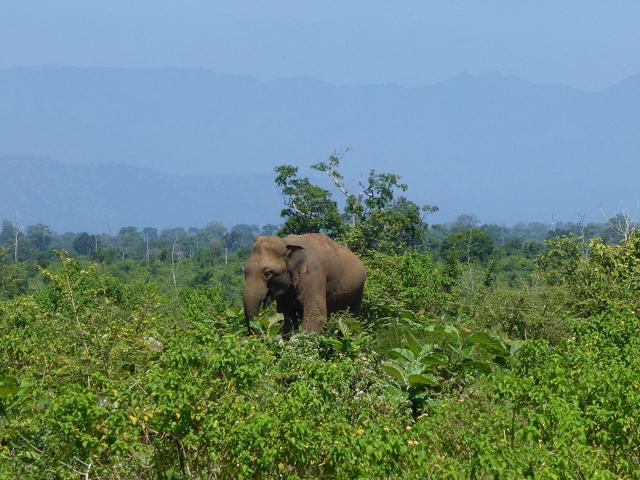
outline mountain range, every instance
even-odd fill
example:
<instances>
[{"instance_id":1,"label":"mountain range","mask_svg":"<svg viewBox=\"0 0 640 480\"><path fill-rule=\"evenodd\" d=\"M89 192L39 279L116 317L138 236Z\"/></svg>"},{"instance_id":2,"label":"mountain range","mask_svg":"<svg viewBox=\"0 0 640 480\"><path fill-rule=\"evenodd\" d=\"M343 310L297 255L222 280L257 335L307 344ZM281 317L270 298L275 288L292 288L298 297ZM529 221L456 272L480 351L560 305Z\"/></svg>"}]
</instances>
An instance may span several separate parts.
<instances>
[{"instance_id":1,"label":"mountain range","mask_svg":"<svg viewBox=\"0 0 640 480\"><path fill-rule=\"evenodd\" d=\"M281 199L274 188L263 188L273 184L273 175L255 174L232 174L196 176L173 176L146 169L115 164L71 165L41 158L18 156L0 156L0 217L24 225L44 223L60 232L77 231L116 233L124 226L168 228L178 226L202 226L211 221L220 221L230 226L240 223L260 224L277 223ZM240 195L240 188L256 192L252 196Z\"/></svg>"},{"instance_id":2,"label":"mountain range","mask_svg":"<svg viewBox=\"0 0 640 480\"><path fill-rule=\"evenodd\" d=\"M412 88L393 85L342 87L303 77L269 81L196 69L124 69L58 67L0 68L0 217L13 218L16 211L24 223L45 222L59 229L116 229L123 225L198 225L214 219L232 223L276 223L282 203L273 183L273 166L286 163L304 166L326 159L332 152L350 148L343 158L344 173L353 184L371 169L399 173L409 185L408 197L420 203L438 204L442 211L432 220L444 221L463 213L474 213L483 221L505 223L535 220L576 220L579 215L598 220L624 209L633 215L638 209L640 173L640 74L601 91L591 92L550 84L536 84L504 74L462 75L434 85Z\"/></svg>"}]
</instances>

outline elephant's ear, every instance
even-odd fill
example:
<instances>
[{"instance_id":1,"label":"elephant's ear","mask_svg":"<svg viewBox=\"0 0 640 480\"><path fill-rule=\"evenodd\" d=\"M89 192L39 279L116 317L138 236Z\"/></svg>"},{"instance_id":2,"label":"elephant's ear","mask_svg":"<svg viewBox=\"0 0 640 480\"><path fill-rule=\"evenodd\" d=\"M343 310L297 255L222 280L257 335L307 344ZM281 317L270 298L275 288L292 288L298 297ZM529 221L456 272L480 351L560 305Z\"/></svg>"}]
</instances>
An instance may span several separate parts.
<instances>
[{"instance_id":1,"label":"elephant's ear","mask_svg":"<svg viewBox=\"0 0 640 480\"><path fill-rule=\"evenodd\" d=\"M284 239L286 247L285 259L288 259L296 251L304 249L304 247L300 241L294 236L290 235Z\"/></svg>"},{"instance_id":2,"label":"elephant's ear","mask_svg":"<svg viewBox=\"0 0 640 480\"><path fill-rule=\"evenodd\" d=\"M297 286L300 281L308 271L306 255L302 254L294 255L294 253L304 250L304 246L297 242L287 240L286 248L287 248L286 260L291 284Z\"/></svg>"},{"instance_id":3,"label":"elephant's ear","mask_svg":"<svg viewBox=\"0 0 640 480\"><path fill-rule=\"evenodd\" d=\"M283 239L286 245L288 252L291 253L296 250L305 248L304 241L304 237L297 235L289 235Z\"/></svg>"},{"instance_id":4,"label":"elephant's ear","mask_svg":"<svg viewBox=\"0 0 640 480\"><path fill-rule=\"evenodd\" d=\"M286 255L290 256L293 252L298 251L304 249L304 247L300 245L291 244L287 244L286 247L287 250Z\"/></svg>"}]
</instances>

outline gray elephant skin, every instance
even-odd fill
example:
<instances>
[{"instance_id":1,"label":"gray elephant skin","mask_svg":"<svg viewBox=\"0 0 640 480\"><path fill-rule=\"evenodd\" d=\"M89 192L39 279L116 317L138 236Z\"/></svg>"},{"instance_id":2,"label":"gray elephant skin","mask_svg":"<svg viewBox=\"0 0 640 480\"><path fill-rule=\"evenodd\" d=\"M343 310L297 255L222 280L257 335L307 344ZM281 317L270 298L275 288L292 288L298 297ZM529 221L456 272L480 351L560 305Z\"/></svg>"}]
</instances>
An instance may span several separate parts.
<instances>
[{"instance_id":1,"label":"gray elephant skin","mask_svg":"<svg viewBox=\"0 0 640 480\"><path fill-rule=\"evenodd\" d=\"M265 308L275 300L277 305L277 311L284 314L283 335L288 336L302 322L300 328L305 331L320 333L323 329L328 315L337 311L349 309L354 314L359 314L366 275L366 270L359 258L349 249L335 242L324 234L310 233L302 235L292 235L282 238L275 236L260 236L255 240L251 255L245 266L244 311L247 324L258 314L261 306Z\"/></svg>"}]
</instances>

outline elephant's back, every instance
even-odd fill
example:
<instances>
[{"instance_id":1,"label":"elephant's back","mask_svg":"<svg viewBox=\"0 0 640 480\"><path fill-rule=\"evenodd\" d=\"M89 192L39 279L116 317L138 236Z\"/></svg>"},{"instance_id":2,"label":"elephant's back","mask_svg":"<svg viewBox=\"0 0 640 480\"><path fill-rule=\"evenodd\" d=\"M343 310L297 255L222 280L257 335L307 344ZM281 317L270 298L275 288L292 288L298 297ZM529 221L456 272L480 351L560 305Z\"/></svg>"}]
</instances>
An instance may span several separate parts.
<instances>
[{"instance_id":1,"label":"elephant's back","mask_svg":"<svg viewBox=\"0 0 640 480\"><path fill-rule=\"evenodd\" d=\"M309 233L307 234L290 236L303 241L305 248L314 252L314 256L323 264L327 273L327 280L334 280L340 277L347 277L346 279L350 285L361 286L364 282L366 275L366 270L363 263L355 253L345 246L336 242L326 235L319 233Z\"/></svg>"},{"instance_id":2,"label":"elephant's back","mask_svg":"<svg viewBox=\"0 0 640 480\"><path fill-rule=\"evenodd\" d=\"M326 268L327 280L327 289L329 294L340 295L350 295L362 290L366 277L366 270L364 265L358 256L348 248L334 241L325 235L319 234L309 234L314 236L313 241L316 243L321 256L323 257Z\"/></svg>"},{"instance_id":3,"label":"elephant's back","mask_svg":"<svg viewBox=\"0 0 640 480\"><path fill-rule=\"evenodd\" d=\"M324 234L316 233L310 233L305 235L324 258L331 259L335 259L340 265L346 261L351 262L350 267L354 268L358 265L363 273L365 270L364 266L358 256L347 247L334 241L334 240Z\"/></svg>"}]
</instances>

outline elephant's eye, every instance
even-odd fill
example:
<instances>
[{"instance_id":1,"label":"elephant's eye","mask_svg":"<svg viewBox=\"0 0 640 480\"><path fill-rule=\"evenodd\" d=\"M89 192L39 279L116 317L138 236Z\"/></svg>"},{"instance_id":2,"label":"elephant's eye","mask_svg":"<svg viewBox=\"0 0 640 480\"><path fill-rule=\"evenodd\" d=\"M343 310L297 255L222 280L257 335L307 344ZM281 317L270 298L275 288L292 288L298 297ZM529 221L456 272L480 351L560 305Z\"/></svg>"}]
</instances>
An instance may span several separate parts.
<instances>
[{"instance_id":1,"label":"elephant's eye","mask_svg":"<svg viewBox=\"0 0 640 480\"><path fill-rule=\"evenodd\" d=\"M265 268L263 271L263 273L266 278L270 278L273 276L274 272L273 270L269 268Z\"/></svg>"}]
</instances>

